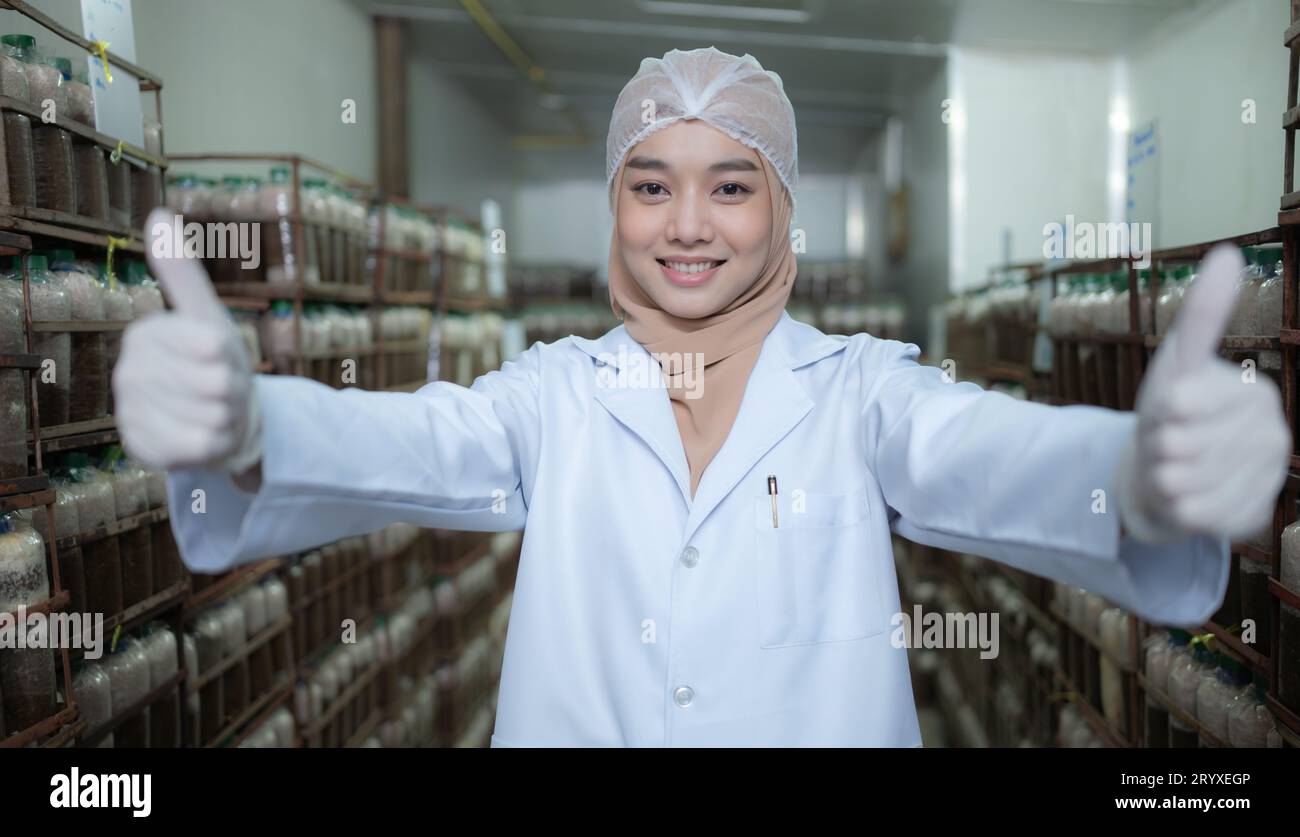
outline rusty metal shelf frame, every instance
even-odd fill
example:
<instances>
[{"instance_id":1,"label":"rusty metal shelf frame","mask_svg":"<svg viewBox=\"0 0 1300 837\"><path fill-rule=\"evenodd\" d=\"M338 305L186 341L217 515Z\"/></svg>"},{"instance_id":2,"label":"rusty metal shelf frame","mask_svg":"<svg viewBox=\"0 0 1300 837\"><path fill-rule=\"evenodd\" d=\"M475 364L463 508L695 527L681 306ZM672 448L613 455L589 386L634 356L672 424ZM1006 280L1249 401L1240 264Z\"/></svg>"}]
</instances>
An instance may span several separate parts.
<instances>
[{"instance_id":1,"label":"rusty metal shelf frame","mask_svg":"<svg viewBox=\"0 0 1300 837\"><path fill-rule=\"evenodd\" d=\"M33 442L35 472L22 480L13 482L15 488L39 485L45 479L45 488L0 498L0 510L44 508L46 529L54 537L46 542L47 575L50 595L47 600L25 610L29 613L46 613L63 610L69 605L71 593L63 585L53 509L57 496L48 486L41 446L41 428L35 376L25 371L26 385L24 389L29 426L29 438ZM62 647L54 654L62 671L62 685L65 702L64 709L24 730L18 730L0 742L0 747L25 746L77 720L76 703L72 687L71 661L68 647ZM22 313L26 344L25 356L36 355L31 312L31 281L26 258L19 258L22 286ZM31 249L31 238L6 231L0 231L0 249L9 254L20 256Z\"/></svg>"},{"instance_id":2,"label":"rusty metal shelf frame","mask_svg":"<svg viewBox=\"0 0 1300 837\"><path fill-rule=\"evenodd\" d=\"M167 520L169 515L167 506L162 506L131 516L117 520L88 532L58 537L57 541L60 549L69 549Z\"/></svg>"},{"instance_id":3,"label":"rusty metal shelf frame","mask_svg":"<svg viewBox=\"0 0 1300 837\"><path fill-rule=\"evenodd\" d=\"M79 743L82 747L95 747L104 737L120 728L125 722L148 710L150 706L174 692L180 697L180 686L186 677L187 671L182 667L161 684L150 689L146 695L131 704L125 709L120 711L115 708L112 718L106 723L82 736Z\"/></svg>"},{"instance_id":4,"label":"rusty metal shelf frame","mask_svg":"<svg viewBox=\"0 0 1300 837\"><path fill-rule=\"evenodd\" d=\"M174 608L184 601L189 589L189 581L180 581L117 613L106 617L104 621L104 631L111 632L120 625L124 634L147 623ZM78 648L73 654L80 657L84 652ZM184 638L178 636L178 641Z\"/></svg>"},{"instance_id":5,"label":"rusty metal shelf frame","mask_svg":"<svg viewBox=\"0 0 1300 837\"><path fill-rule=\"evenodd\" d=\"M1278 227L1189 245L1152 251L1151 256L1152 275L1157 275L1161 264L1194 262L1218 244L1253 246L1281 243L1283 270L1283 322L1278 338L1227 336L1220 345L1226 351L1279 351L1282 356L1282 392L1284 409L1293 430L1300 438L1300 412L1297 408L1297 348L1300 344L1300 317L1297 313L1300 251L1300 202L1295 209L1280 213ZM1146 295L1139 293L1136 268L1131 258L1013 266L1025 270L1024 282L1051 280L1051 294L1056 294L1055 276L1125 267L1129 281L1129 331L1117 334L1052 334L1055 352L1050 401L1057 404L1097 404L1061 389L1063 348L1083 345L1112 347L1116 350L1115 363L1129 364L1129 383L1135 392L1152 351L1162 342L1159 336L1141 331L1140 306L1150 306L1147 327L1154 331L1159 282L1149 281ZM1270 564L1270 585L1273 596L1272 654L1265 656L1248 647L1224 627L1212 623L1198 627L1198 632L1212 634L1218 642L1218 650L1268 678L1273 687L1264 699L1289 734L1300 736L1300 718L1277 701L1279 602L1292 604L1300 598L1278 582L1281 529L1295 520L1295 502L1300 500L1300 453L1291 455L1288 464L1292 472L1275 511L1271 550L1243 543L1232 543L1233 551ZM1130 642L1147 632L1147 624L1130 615ZM1085 637L1074 627L1062 621L1062 628L1096 647L1095 637ZM1293 46L1293 89L1300 42L1288 36ZM1139 697L1148 690L1139 669L1136 689ZM1290 176L1291 148L1288 152L1288 183ZM1300 34L1300 20L1292 26ZM1168 703L1167 695L1156 695Z\"/></svg>"},{"instance_id":6,"label":"rusty metal shelf frame","mask_svg":"<svg viewBox=\"0 0 1300 837\"><path fill-rule=\"evenodd\" d=\"M117 250L142 255L144 251L138 232L93 218L34 207L0 206L0 255L21 255L33 249L32 235L98 248L109 248L109 236L125 241L116 245ZM61 428L41 427L34 379L25 388L30 426L28 440L34 460L36 477L45 478L44 453L117 440L112 425L89 428L66 425ZM72 685L69 649L62 648L58 655L63 673L62 690L68 705L54 716L1 742L0 747L32 743L58 730L46 744L82 738L85 722L79 720ZM56 492L47 489L35 493L0 498L0 505L7 509L44 507L50 540L46 544L51 597L46 606L66 608L70 595L60 579L59 540L53 514ZM167 169L165 150L158 156L56 115L54 124L81 141L91 143L161 169ZM0 6L16 11L55 36L88 53L98 52L95 45L22 0L0 0ZM102 54L107 63L136 77L141 93L152 93L157 123L163 123L161 96L162 79L105 48ZM22 259L23 311L29 354L35 355L33 334L42 328L32 326L30 284L26 261ZM40 117L40 113L25 102L0 95L0 109ZM156 616L166 608L140 603L139 619ZM7 359L0 366L25 368L29 359ZM182 667L169 687L176 688L185 675ZM178 666L183 663L178 635ZM112 330L101 324L97 330ZM74 330L85 330L79 323Z\"/></svg>"},{"instance_id":7,"label":"rusty metal shelf frame","mask_svg":"<svg viewBox=\"0 0 1300 837\"><path fill-rule=\"evenodd\" d=\"M1147 695L1152 697L1166 709L1172 717L1176 718L1185 726L1194 731L1213 747L1218 748L1230 747L1229 743L1222 740L1200 723L1198 719L1175 704L1173 700L1162 689L1158 689L1147 680L1144 673L1139 672L1137 676L1140 684Z\"/></svg>"},{"instance_id":8,"label":"rusty metal shelf frame","mask_svg":"<svg viewBox=\"0 0 1300 837\"><path fill-rule=\"evenodd\" d=\"M279 558L270 558L244 565L221 575L218 580L209 586L191 595L184 603L183 616L185 622L190 622L203 610L218 602L226 600L281 567L284 562Z\"/></svg>"},{"instance_id":9,"label":"rusty metal shelf frame","mask_svg":"<svg viewBox=\"0 0 1300 837\"><path fill-rule=\"evenodd\" d=\"M287 635L292 625L292 618L287 614L274 624L266 626L257 636L246 640L244 644L237 653L223 656L217 664L197 674L188 681L188 687L193 690L201 689L222 676L228 671L240 663L245 661L256 651L269 644L278 637Z\"/></svg>"},{"instance_id":10,"label":"rusty metal shelf frame","mask_svg":"<svg viewBox=\"0 0 1300 837\"><path fill-rule=\"evenodd\" d=\"M19 113L41 124L59 128L77 137L80 141L94 144L109 152L117 152L119 144L119 139L98 132L93 128L55 114L54 120L46 120L41 109L27 102L5 95L0 95L0 110ZM121 142L121 156L135 159L147 166L154 166L164 170L169 166L166 159L152 155L144 149L134 145Z\"/></svg>"},{"instance_id":11,"label":"rusty metal shelf frame","mask_svg":"<svg viewBox=\"0 0 1300 837\"><path fill-rule=\"evenodd\" d=\"M214 748L226 746L228 741L231 745L236 746L247 738L248 734L265 722L275 710L282 706L292 693L292 679L259 696L253 701L210 740L204 743L203 748Z\"/></svg>"}]
</instances>

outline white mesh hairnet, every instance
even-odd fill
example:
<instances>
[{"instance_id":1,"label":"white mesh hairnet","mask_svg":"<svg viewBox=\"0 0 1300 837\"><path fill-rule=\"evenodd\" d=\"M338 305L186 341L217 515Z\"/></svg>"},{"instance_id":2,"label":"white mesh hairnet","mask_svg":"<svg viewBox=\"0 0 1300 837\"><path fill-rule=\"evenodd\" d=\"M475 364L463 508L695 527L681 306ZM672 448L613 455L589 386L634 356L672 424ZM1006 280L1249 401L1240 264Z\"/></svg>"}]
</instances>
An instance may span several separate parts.
<instances>
[{"instance_id":1,"label":"white mesh hairnet","mask_svg":"<svg viewBox=\"0 0 1300 837\"><path fill-rule=\"evenodd\" d=\"M613 178L627 152L650 135L683 119L699 119L763 155L773 166L790 195L793 210L797 178L797 141L794 111L784 91L782 80L776 73L764 70L759 61L749 54L738 57L711 47L685 51L672 49L661 58L644 58L638 71L621 92L613 110L607 141L607 193L612 187Z\"/></svg>"}]
</instances>

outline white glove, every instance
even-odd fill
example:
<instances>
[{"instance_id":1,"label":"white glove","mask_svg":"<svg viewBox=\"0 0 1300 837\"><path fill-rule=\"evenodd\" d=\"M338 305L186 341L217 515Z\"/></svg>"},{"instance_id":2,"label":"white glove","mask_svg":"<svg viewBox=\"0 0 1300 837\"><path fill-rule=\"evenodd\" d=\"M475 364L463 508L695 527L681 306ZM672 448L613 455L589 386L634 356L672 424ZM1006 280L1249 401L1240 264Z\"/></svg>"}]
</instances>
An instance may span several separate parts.
<instances>
[{"instance_id":1,"label":"white glove","mask_svg":"<svg viewBox=\"0 0 1300 837\"><path fill-rule=\"evenodd\" d=\"M156 208L147 219L149 266L174 310L152 314L132 323L124 333L112 383L117 412L117 424L124 448L130 455L153 469L207 468L240 474L261 461L260 417L249 358L228 312L219 300L200 262L182 257L156 258L152 241L160 234L181 236L173 230L173 212Z\"/></svg>"},{"instance_id":2,"label":"white glove","mask_svg":"<svg viewBox=\"0 0 1300 837\"><path fill-rule=\"evenodd\" d=\"M1215 355L1233 311L1236 279L1244 266L1238 248L1219 245L1207 255L1181 307L1178 318L1156 352L1137 396L1137 429L1121 457L1118 485L1120 518L1132 536L1151 543L1167 543L1200 534L1242 541L1270 523L1276 499L1285 479L1292 443L1277 387L1266 374L1254 374Z\"/></svg>"}]
</instances>

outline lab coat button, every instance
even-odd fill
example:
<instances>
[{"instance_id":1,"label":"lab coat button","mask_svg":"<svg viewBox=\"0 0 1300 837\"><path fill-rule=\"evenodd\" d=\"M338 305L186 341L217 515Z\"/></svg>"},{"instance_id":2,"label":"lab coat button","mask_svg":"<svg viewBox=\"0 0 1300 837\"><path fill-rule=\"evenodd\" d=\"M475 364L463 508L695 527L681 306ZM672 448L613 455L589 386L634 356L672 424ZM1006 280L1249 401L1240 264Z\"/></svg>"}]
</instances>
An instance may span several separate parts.
<instances>
[{"instance_id":1,"label":"lab coat button","mask_svg":"<svg viewBox=\"0 0 1300 837\"><path fill-rule=\"evenodd\" d=\"M677 705L684 708L690 705L693 701L694 693L690 687L684 686L680 686L674 692L674 700Z\"/></svg>"},{"instance_id":2,"label":"lab coat button","mask_svg":"<svg viewBox=\"0 0 1300 837\"><path fill-rule=\"evenodd\" d=\"M699 563L699 552L694 546L688 546L682 552L680 558L682 564L688 568L693 568Z\"/></svg>"}]
</instances>

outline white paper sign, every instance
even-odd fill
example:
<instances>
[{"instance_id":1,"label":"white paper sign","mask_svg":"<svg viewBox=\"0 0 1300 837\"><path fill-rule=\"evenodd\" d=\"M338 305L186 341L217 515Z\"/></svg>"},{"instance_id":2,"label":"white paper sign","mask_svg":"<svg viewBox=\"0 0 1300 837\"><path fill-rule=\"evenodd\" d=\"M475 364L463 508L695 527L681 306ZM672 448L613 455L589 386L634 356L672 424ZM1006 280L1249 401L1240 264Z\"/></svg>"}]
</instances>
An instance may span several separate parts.
<instances>
[{"instance_id":1,"label":"white paper sign","mask_svg":"<svg viewBox=\"0 0 1300 837\"><path fill-rule=\"evenodd\" d=\"M88 69L93 94L97 127L99 132L143 148L142 112L138 78L120 68L111 66L112 83L108 81L98 55L88 57ZM85 37L91 41L106 41L109 45L107 50L131 62L136 62L131 0L82 0L82 19Z\"/></svg>"}]
</instances>

